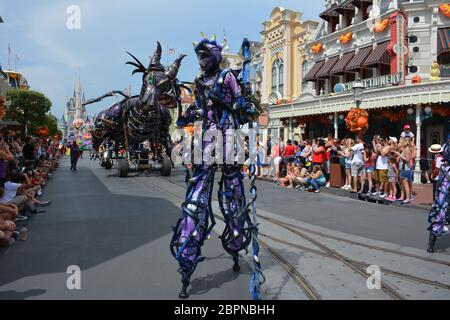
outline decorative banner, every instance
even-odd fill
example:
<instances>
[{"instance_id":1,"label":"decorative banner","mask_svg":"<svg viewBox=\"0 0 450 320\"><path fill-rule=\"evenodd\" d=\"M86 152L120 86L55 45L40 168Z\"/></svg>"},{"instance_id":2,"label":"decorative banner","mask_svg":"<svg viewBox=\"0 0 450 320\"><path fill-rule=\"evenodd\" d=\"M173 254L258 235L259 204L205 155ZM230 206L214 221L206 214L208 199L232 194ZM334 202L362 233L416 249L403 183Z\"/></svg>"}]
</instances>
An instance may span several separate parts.
<instances>
[{"instance_id":1,"label":"decorative banner","mask_svg":"<svg viewBox=\"0 0 450 320\"><path fill-rule=\"evenodd\" d=\"M406 41L406 17L404 13L400 12L396 12L390 16L390 42L387 48L387 52L390 54L391 58L390 64L391 74L403 73L402 83L406 82L405 81L406 73L406 61L409 50Z\"/></svg>"},{"instance_id":2,"label":"decorative banner","mask_svg":"<svg viewBox=\"0 0 450 320\"><path fill-rule=\"evenodd\" d=\"M343 44L347 44L348 43L352 40L353 36L353 33L351 32L347 32L349 33L344 34L339 37L339 41Z\"/></svg>"},{"instance_id":3,"label":"decorative banner","mask_svg":"<svg viewBox=\"0 0 450 320\"><path fill-rule=\"evenodd\" d=\"M389 25L389 19L384 19L384 20L376 24L374 28L374 32L379 33L384 32Z\"/></svg>"},{"instance_id":4,"label":"decorative banner","mask_svg":"<svg viewBox=\"0 0 450 320\"><path fill-rule=\"evenodd\" d=\"M312 46L312 51L315 55L316 54L320 53L323 49L323 44L321 43L319 43Z\"/></svg>"},{"instance_id":5,"label":"decorative banner","mask_svg":"<svg viewBox=\"0 0 450 320\"><path fill-rule=\"evenodd\" d=\"M440 6L439 4L439 9L441 13L447 17L450 17L450 4L441 4Z\"/></svg>"},{"instance_id":6,"label":"decorative banner","mask_svg":"<svg viewBox=\"0 0 450 320\"><path fill-rule=\"evenodd\" d=\"M368 127L368 121L369 115L367 111L363 109L359 108L352 108L349 112L345 120L347 128L352 132L364 133L367 131Z\"/></svg>"},{"instance_id":7,"label":"decorative banner","mask_svg":"<svg viewBox=\"0 0 450 320\"><path fill-rule=\"evenodd\" d=\"M406 109L398 110L393 110L388 109L380 111L380 115L385 118L386 118L391 122L398 122L402 120L407 117L407 111Z\"/></svg>"},{"instance_id":8,"label":"decorative banner","mask_svg":"<svg viewBox=\"0 0 450 320\"><path fill-rule=\"evenodd\" d=\"M432 107L432 112L433 114L437 114L441 116L442 117L446 117L450 116L450 110L449 108L444 106L438 105L439 106Z\"/></svg>"}]
</instances>

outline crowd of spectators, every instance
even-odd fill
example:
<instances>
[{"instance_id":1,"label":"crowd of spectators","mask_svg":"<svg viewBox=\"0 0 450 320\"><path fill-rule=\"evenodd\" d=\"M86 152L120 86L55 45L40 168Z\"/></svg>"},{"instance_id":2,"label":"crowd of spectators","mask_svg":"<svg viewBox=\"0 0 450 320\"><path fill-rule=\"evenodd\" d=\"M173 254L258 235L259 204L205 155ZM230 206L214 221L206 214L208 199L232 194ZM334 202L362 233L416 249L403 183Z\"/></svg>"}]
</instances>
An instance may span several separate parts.
<instances>
[{"instance_id":1,"label":"crowd of spectators","mask_svg":"<svg viewBox=\"0 0 450 320\"><path fill-rule=\"evenodd\" d=\"M0 246L8 245L12 245L20 234L17 228L17 224L21 222L30 219L33 215L46 210L38 210L37 207L50 205L50 202L41 200L46 183L58 166L60 155L59 148L59 142L57 139L47 138L48 139L28 136L22 140L21 136L10 130L0 132Z\"/></svg>"},{"instance_id":2,"label":"crowd of spectators","mask_svg":"<svg viewBox=\"0 0 450 320\"><path fill-rule=\"evenodd\" d=\"M256 167L256 174L260 177L272 177L281 187L294 188L319 193L322 186L330 187L330 167L332 159L340 164L345 175L345 182L341 189L390 201L400 201L405 204L409 203L414 199L413 190L413 181L417 151L414 134L410 131L410 125L405 125L399 138L375 135L371 141L365 141L359 136L352 138L336 139L331 135L325 138L315 139L311 141L307 140L300 142L288 140L284 143L283 141L275 141L270 135L263 143L257 136L256 151L257 156ZM421 154L420 166L425 184L431 184L436 177L435 162L430 159L426 159L427 148ZM438 154L433 152L430 147L431 154Z\"/></svg>"}]
</instances>

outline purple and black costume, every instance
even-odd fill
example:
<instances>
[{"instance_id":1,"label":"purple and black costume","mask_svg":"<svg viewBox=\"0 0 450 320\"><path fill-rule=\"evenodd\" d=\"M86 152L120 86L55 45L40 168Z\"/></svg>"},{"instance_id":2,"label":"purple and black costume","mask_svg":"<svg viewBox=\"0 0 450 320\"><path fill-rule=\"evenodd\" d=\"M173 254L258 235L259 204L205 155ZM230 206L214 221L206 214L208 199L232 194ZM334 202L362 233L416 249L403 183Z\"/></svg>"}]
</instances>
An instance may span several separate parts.
<instances>
[{"instance_id":1,"label":"purple and black costume","mask_svg":"<svg viewBox=\"0 0 450 320\"><path fill-rule=\"evenodd\" d=\"M231 70L222 70L219 66L222 59L222 47L216 43L215 39L211 40L205 38L195 45L195 49L201 69L201 74L195 79L195 105L176 121L179 127L198 121L202 122L202 140L203 162L193 164L193 173L188 185L186 199L182 206L182 215L174 229L174 235L171 242L171 252L178 261L182 278L182 289L179 296L184 299L189 296L187 292L191 276L195 270L198 263L204 260L201 254L201 249L205 240L209 238L215 223L211 203L215 173L220 167L222 172L219 184L218 197L220 209L224 219L225 228L221 236L222 246L232 257L234 262L233 271L239 271L239 252L247 249L252 240L255 225L250 218L250 206L256 198L256 187L252 190L253 198L250 205L246 200L243 180L242 165L235 160L233 136L232 130L238 129L240 124L248 123L254 112L254 105L248 97L243 95L245 88ZM212 160L215 156L215 139L210 137L207 132L216 132L220 130L219 134L223 136L224 154L223 164L218 164L213 161L207 161L207 157ZM231 153L232 161L228 160ZM259 261L255 254L258 265Z\"/></svg>"},{"instance_id":2,"label":"purple and black costume","mask_svg":"<svg viewBox=\"0 0 450 320\"><path fill-rule=\"evenodd\" d=\"M444 161L440 169L439 175L435 191L435 198L428 220L430 226L428 229L430 233L429 238L429 245L428 252L433 253L437 238L441 237L443 234L448 233L448 228L447 226L450 222L449 206L450 202L450 143L447 143L444 147L443 153L444 157Z\"/></svg>"}]
</instances>

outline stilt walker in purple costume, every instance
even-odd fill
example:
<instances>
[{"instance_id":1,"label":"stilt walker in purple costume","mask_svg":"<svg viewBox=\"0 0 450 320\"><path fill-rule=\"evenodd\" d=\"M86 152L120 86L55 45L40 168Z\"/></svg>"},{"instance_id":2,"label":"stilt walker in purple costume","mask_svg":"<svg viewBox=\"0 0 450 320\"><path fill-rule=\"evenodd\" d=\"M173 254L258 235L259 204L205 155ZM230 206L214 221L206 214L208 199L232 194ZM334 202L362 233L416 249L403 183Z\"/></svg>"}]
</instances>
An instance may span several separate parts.
<instances>
[{"instance_id":1,"label":"stilt walker in purple costume","mask_svg":"<svg viewBox=\"0 0 450 320\"><path fill-rule=\"evenodd\" d=\"M450 200L450 134L449 137L449 141L444 145L443 152L444 160L443 158L443 163L440 169L435 191L435 199L428 220L430 224L429 231L429 247L427 251L431 253L435 253L435 244L438 238L445 234L449 233L448 226L450 222L450 206L449 208Z\"/></svg>"},{"instance_id":2,"label":"stilt walker in purple costume","mask_svg":"<svg viewBox=\"0 0 450 320\"><path fill-rule=\"evenodd\" d=\"M187 290L191 277L199 262L203 261L201 250L205 240L210 238L215 221L211 205L214 180L216 170L221 169L218 196L220 209L224 218L225 228L220 238L225 251L231 255L234 262L233 269L236 273L240 270L239 259L239 252L247 249L253 239L253 259L255 266L250 289L255 299L259 299L259 286L263 280L258 255L259 247L257 241L258 228L255 219L250 219L250 212L256 219L256 188L252 179L252 200L247 204L243 181L242 164L235 161L234 138L231 131L246 123L252 123L255 107L251 99L251 92L245 84L244 76L239 81L234 71L220 68L223 47L217 44L215 36L210 40L202 34L203 40L194 44L201 71L195 80L195 105L176 121L179 128L200 120L202 124L202 139L203 161L194 161L193 173L188 185L186 199L182 206L182 215L174 229L174 234L171 244L172 255L178 260L180 268L182 287L179 298L189 298ZM214 158L215 139L210 137L207 133L218 129L223 138L225 156L222 165L205 160L205 155ZM249 55L249 42L245 39L245 54ZM246 59L244 66L247 76L250 59ZM231 151L232 157L231 164L228 158Z\"/></svg>"}]
</instances>

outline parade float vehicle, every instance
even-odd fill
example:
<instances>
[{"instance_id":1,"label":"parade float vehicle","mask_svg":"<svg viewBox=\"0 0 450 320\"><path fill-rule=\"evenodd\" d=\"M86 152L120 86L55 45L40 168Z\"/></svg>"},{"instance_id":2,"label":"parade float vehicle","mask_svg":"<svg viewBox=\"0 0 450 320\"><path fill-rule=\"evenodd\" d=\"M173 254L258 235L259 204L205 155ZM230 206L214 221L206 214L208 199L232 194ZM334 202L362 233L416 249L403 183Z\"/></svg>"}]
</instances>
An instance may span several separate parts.
<instances>
[{"instance_id":1,"label":"parade float vehicle","mask_svg":"<svg viewBox=\"0 0 450 320\"><path fill-rule=\"evenodd\" d=\"M127 52L134 60L126 63L136 67L132 74L142 73L142 88L139 96L131 96L120 91L112 91L100 97L86 101L84 105L95 103L109 97L120 95L123 99L109 108L102 111L95 117L92 132L93 148L98 151L101 146L110 142L114 145L113 150L105 150L101 156L108 164L105 168L111 168L113 161L117 161L119 177L126 177L130 169L139 170L160 170L162 177L171 175L172 163L170 159L172 148L169 130L172 120L169 110L171 108L181 108L180 89L183 85L178 82L177 75L181 62L186 55L180 55L167 70L163 66L160 62L162 52L160 43L158 41L156 50L147 68L134 56ZM143 142L147 142L148 148L143 147Z\"/></svg>"}]
</instances>

